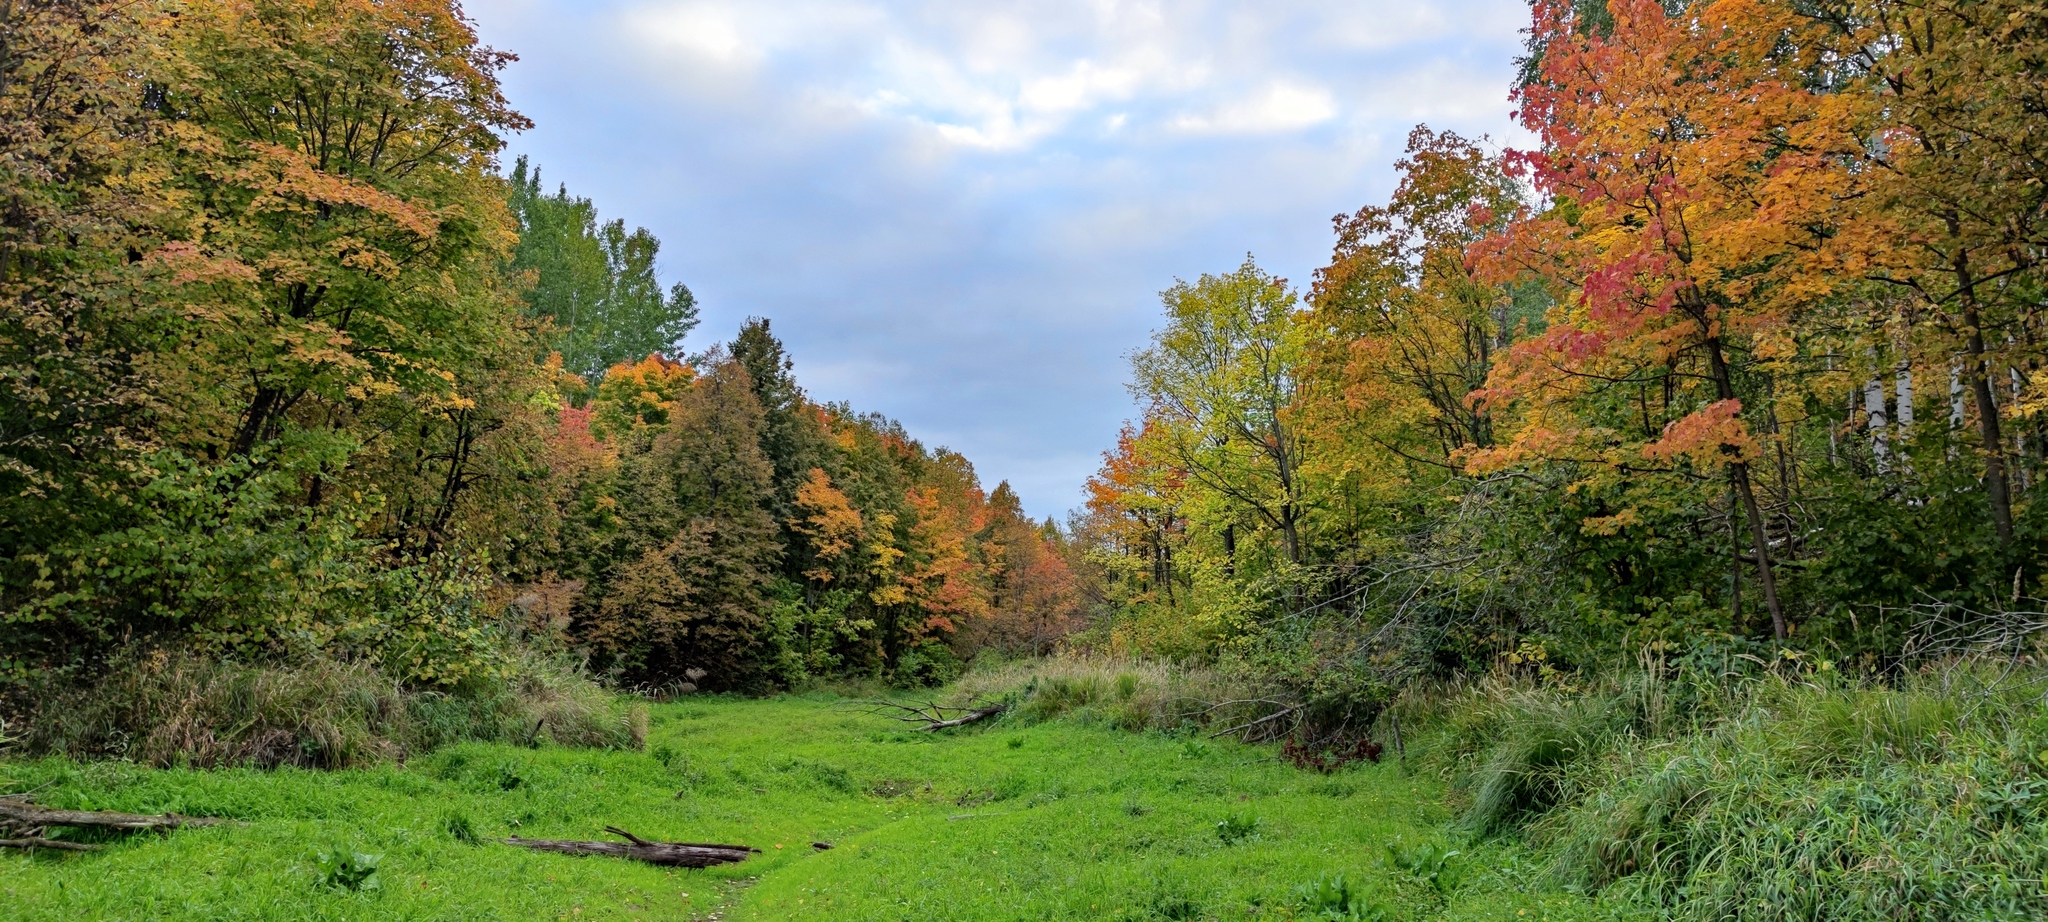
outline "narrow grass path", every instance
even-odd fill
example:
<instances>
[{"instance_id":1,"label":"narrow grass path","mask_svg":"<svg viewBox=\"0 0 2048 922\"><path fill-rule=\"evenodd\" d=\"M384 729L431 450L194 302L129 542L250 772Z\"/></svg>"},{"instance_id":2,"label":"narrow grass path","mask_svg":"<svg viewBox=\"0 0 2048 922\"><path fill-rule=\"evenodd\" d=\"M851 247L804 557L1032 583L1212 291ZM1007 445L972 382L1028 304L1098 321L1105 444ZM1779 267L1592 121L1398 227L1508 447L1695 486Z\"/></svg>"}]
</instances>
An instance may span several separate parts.
<instances>
[{"instance_id":1,"label":"narrow grass path","mask_svg":"<svg viewBox=\"0 0 2048 922\"><path fill-rule=\"evenodd\" d=\"M97 855L0 854L0 915L10 920L101 919L567 919L877 920L1332 919L1303 889L1343 876L1364 919L1565 920L1595 916L1582 900L1537 888L1538 875L1508 846L1469 846L1437 872L1397 868L1386 847L1451 846L1433 785L1385 764L1323 777L1275 761L1269 749L1055 721L1033 726L995 724L942 736L913 733L820 696L755 701L704 699L654 706L646 753L462 745L399 765L352 772L153 770L115 763L0 762L0 793L30 790L50 806L233 816L249 825L122 838ZM615 860L530 853L491 841L506 835L599 839L608 824L651 838L746 843L765 851L747 863L704 871L667 870ZM324 883L316 853L336 849L380 855L375 888L356 891Z\"/></svg>"}]
</instances>

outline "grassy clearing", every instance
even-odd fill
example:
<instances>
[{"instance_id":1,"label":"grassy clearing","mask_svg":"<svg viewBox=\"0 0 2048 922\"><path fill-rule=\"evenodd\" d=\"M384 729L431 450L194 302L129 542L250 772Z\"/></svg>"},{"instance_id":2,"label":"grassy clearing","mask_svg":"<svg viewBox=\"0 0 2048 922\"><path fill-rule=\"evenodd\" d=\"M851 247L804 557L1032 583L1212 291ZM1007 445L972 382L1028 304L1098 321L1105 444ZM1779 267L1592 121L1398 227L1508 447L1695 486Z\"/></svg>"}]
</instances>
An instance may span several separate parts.
<instances>
[{"instance_id":1,"label":"grassy clearing","mask_svg":"<svg viewBox=\"0 0 2048 922\"><path fill-rule=\"evenodd\" d=\"M1024 715L943 737L916 733L817 695L766 700L692 699L652 706L646 749L635 753L463 743L408 762L342 771L153 768L49 759L0 764L0 792L31 790L52 806L233 815L250 825L130 838L91 856L0 855L0 902L10 919L703 919L966 920L989 919L1330 919L1562 920L1593 917L1591 906L1536 885L1539 868L1510 845L1457 846L1446 834L1436 786L1385 764L1324 776L1291 769L1263 749L1158 732L1133 733L1079 717L1035 721ZM608 823L651 837L756 844L767 853L740 865L706 871L672 871L609 860L528 853L489 842L504 835L597 838ZM354 854L376 856L373 886Z\"/></svg>"}]
</instances>

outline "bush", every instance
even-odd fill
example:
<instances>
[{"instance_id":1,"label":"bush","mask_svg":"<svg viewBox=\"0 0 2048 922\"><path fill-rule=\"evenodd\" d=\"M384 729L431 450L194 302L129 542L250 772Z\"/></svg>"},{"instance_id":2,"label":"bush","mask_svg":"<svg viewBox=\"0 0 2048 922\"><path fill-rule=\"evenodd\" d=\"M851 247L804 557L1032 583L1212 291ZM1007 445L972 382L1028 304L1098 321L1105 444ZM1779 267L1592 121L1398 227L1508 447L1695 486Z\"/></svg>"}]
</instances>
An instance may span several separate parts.
<instances>
[{"instance_id":1,"label":"bush","mask_svg":"<svg viewBox=\"0 0 2048 922\"><path fill-rule=\"evenodd\" d=\"M29 751L78 757L121 757L156 765L236 766L341 768L379 762L465 740L638 749L645 736L645 709L621 701L578 672L529 654L514 661L504 676L476 677L455 686L421 689L401 684L365 662L313 657L289 664L261 664L159 650L117 657L101 682L49 692L40 699L24 733Z\"/></svg>"}]
</instances>

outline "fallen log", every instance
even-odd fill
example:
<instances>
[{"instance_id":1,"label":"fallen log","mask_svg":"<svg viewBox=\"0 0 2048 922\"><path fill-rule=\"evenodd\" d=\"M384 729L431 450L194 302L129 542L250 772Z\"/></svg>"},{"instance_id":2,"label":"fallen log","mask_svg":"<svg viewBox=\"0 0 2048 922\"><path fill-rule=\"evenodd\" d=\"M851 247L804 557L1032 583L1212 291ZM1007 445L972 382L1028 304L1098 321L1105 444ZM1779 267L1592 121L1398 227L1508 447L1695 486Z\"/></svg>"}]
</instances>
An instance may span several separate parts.
<instances>
[{"instance_id":1,"label":"fallen log","mask_svg":"<svg viewBox=\"0 0 2048 922\"><path fill-rule=\"evenodd\" d=\"M19 800L0 799L0 820L7 824L27 828L55 826L104 828L126 830L166 829L190 826L210 826L232 821L217 818L180 816L176 814L142 815L101 811L77 811L49 809Z\"/></svg>"},{"instance_id":2,"label":"fallen log","mask_svg":"<svg viewBox=\"0 0 2048 922\"><path fill-rule=\"evenodd\" d=\"M513 837L503 840L505 844L536 850L575 855L597 855L630 859L658 865L692 868L703 868L742 861L761 850L747 846L739 845L647 841L616 827L607 827L605 831L629 840L624 843L597 841L547 840Z\"/></svg>"},{"instance_id":3,"label":"fallen log","mask_svg":"<svg viewBox=\"0 0 2048 922\"><path fill-rule=\"evenodd\" d=\"M0 848L35 849L45 849L82 852L97 851L101 849L99 845L69 842L38 837L21 839L0 839Z\"/></svg>"}]
</instances>

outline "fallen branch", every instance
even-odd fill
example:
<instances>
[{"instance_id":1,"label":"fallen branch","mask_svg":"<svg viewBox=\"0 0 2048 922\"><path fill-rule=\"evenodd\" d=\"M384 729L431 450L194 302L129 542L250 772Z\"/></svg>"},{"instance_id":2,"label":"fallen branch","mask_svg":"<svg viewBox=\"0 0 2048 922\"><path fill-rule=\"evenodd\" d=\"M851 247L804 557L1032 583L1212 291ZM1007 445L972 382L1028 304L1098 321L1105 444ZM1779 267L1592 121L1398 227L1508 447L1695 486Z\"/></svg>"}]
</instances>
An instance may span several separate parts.
<instances>
[{"instance_id":1,"label":"fallen branch","mask_svg":"<svg viewBox=\"0 0 2048 922\"><path fill-rule=\"evenodd\" d=\"M1251 742L1251 731L1255 728L1272 721L1297 714L1302 710L1300 705L1289 707L1271 714L1209 734L1209 738L1216 738L1228 735L1243 734L1246 741Z\"/></svg>"},{"instance_id":2,"label":"fallen branch","mask_svg":"<svg viewBox=\"0 0 2048 922\"><path fill-rule=\"evenodd\" d=\"M889 699L878 699L862 703L866 712L879 716L887 716L900 721L923 724L918 729L925 731L934 731L963 725L1001 714L1007 709L1007 705L999 704L974 707L942 705L932 702L921 705L900 703ZM947 717L949 713L961 715L956 717Z\"/></svg>"},{"instance_id":3,"label":"fallen branch","mask_svg":"<svg viewBox=\"0 0 2048 922\"><path fill-rule=\"evenodd\" d=\"M190 826L210 826L233 821L209 817L189 817L168 813L160 815L139 815L114 812L54 810L17 800L0 799L0 820L12 825L30 828L53 826L108 828L124 830L166 829Z\"/></svg>"},{"instance_id":4,"label":"fallen branch","mask_svg":"<svg viewBox=\"0 0 2048 922\"><path fill-rule=\"evenodd\" d=\"M37 837L21 839L0 839L0 848L35 849L46 849L83 852L98 851L102 847L98 845L69 842Z\"/></svg>"},{"instance_id":5,"label":"fallen branch","mask_svg":"<svg viewBox=\"0 0 2048 922\"><path fill-rule=\"evenodd\" d=\"M761 850L742 845L667 842L647 841L616 827L606 827L605 831L626 839L626 843L596 841L544 840L513 837L503 840L505 844L536 850L575 855L596 855L631 859L658 865L701 868L739 862Z\"/></svg>"},{"instance_id":6,"label":"fallen branch","mask_svg":"<svg viewBox=\"0 0 2048 922\"><path fill-rule=\"evenodd\" d=\"M954 727L977 721L1000 714L1006 709L1001 705L996 705L976 709L956 719L933 721L920 729L930 731Z\"/></svg>"}]
</instances>

